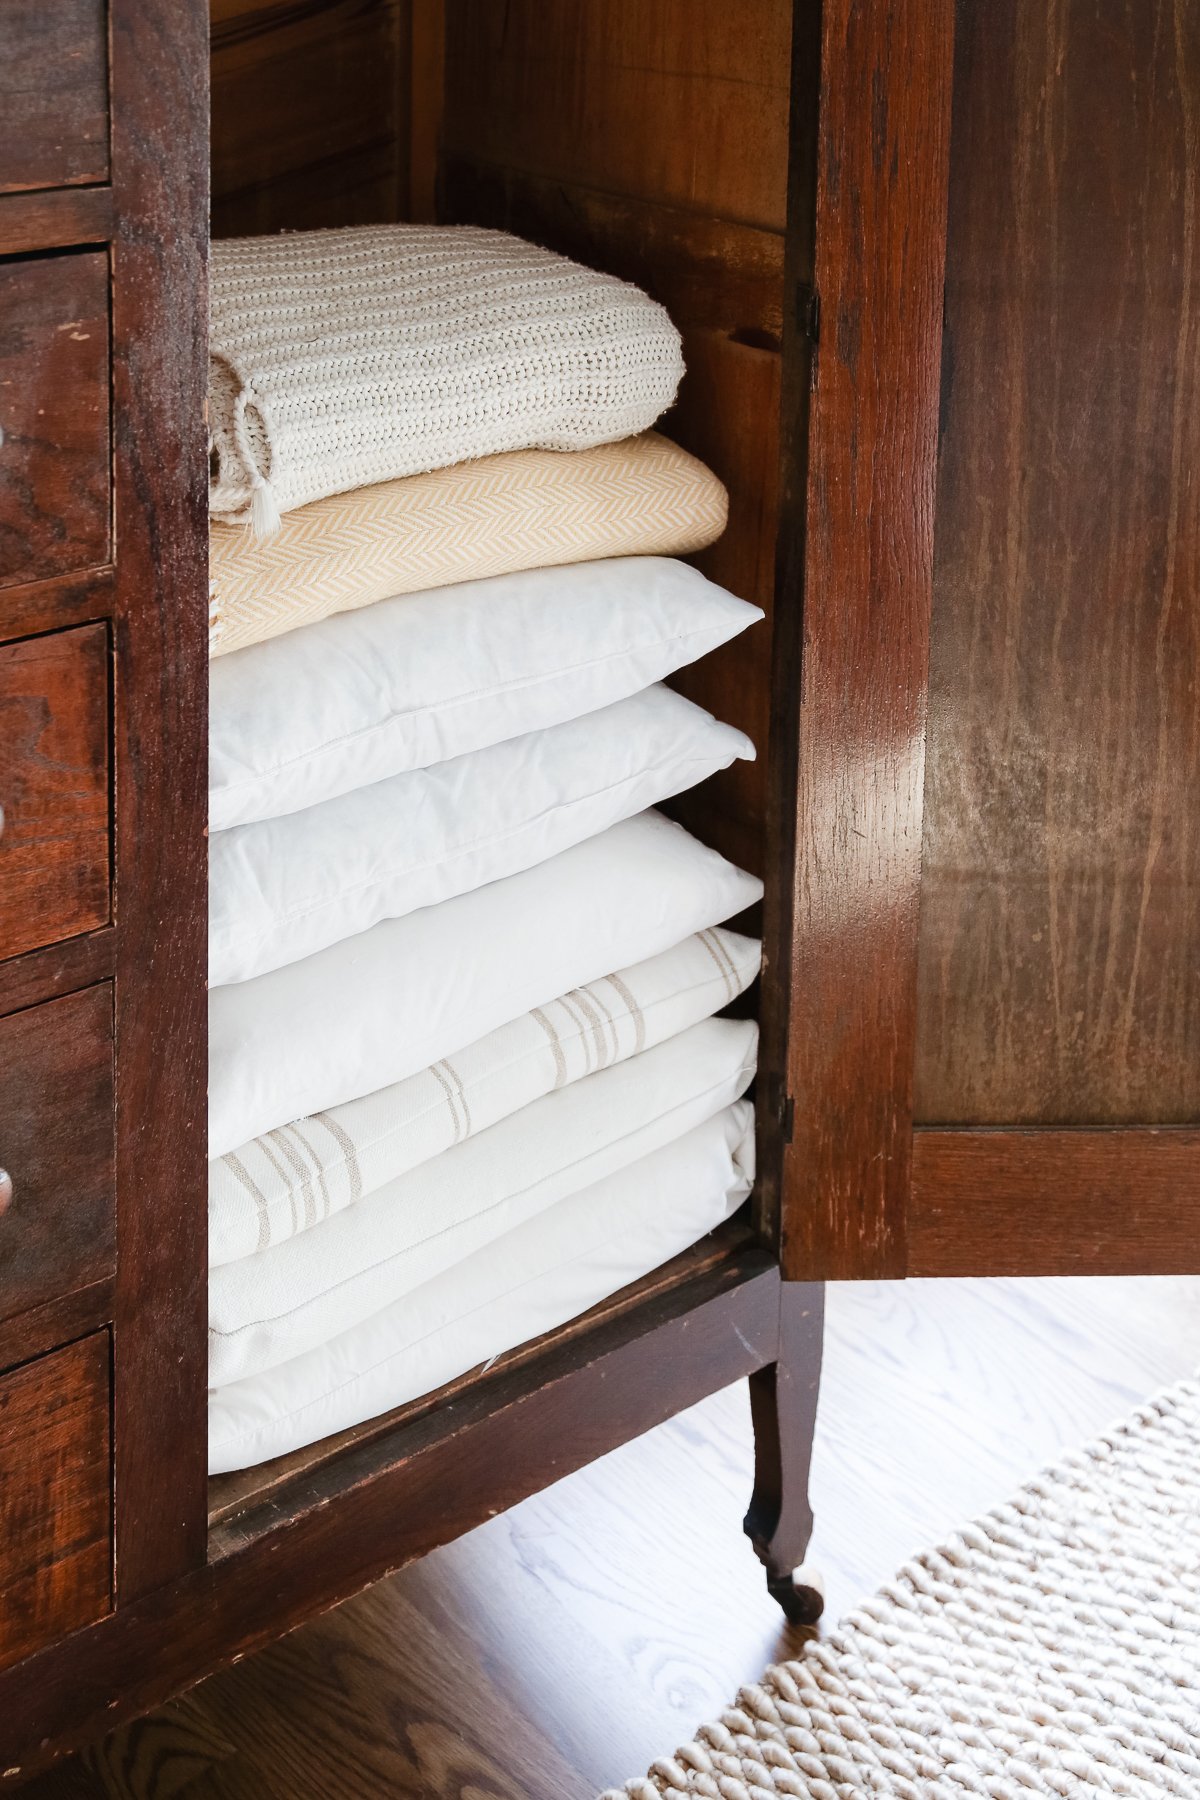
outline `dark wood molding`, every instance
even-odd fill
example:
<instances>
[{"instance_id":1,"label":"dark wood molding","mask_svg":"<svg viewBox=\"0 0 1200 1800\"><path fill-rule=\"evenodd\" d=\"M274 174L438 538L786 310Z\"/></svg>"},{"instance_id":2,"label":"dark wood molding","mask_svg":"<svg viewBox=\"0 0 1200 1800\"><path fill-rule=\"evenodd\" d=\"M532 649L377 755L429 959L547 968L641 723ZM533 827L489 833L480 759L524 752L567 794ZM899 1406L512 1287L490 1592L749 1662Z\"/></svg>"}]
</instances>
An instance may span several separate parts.
<instances>
[{"instance_id":1,"label":"dark wood molding","mask_svg":"<svg viewBox=\"0 0 1200 1800\"><path fill-rule=\"evenodd\" d=\"M112 0L112 168L117 220L113 251L113 380L117 565L114 674L118 1274L115 1319L114 1429L117 1599L120 1606L203 1562L206 1548L206 1375L207 549L206 346L201 328L206 306L208 83L208 10L188 0Z\"/></svg>"},{"instance_id":2,"label":"dark wood molding","mask_svg":"<svg viewBox=\"0 0 1200 1800\"><path fill-rule=\"evenodd\" d=\"M816 348L813 302L816 219L816 173L821 37L821 8L795 0L793 16L786 241L783 292L779 502L775 552L771 666L771 730L767 777L763 920L763 969L760 984L760 1091L756 1112L758 1148L755 1208L763 1238L778 1246L782 1236L783 1147L792 1127L793 1106L788 1080L792 954L796 889L797 781L810 415Z\"/></svg>"},{"instance_id":3,"label":"dark wood molding","mask_svg":"<svg viewBox=\"0 0 1200 1800\"><path fill-rule=\"evenodd\" d=\"M770 1256L749 1245L692 1280L676 1281L649 1305L631 1308L510 1370L478 1378L453 1404L427 1411L402 1430L317 1466L285 1492L227 1521L214 1533L211 1560L165 1587L123 1604L101 1624L12 1669L0 1682L0 1789L129 1716L147 1710L217 1667L226 1665L563 1475L663 1421L704 1396L777 1360L779 1342L780 1276Z\"/></svg>"},{"instance_id":4,"label":"dark wood molding","mask_svg":"<svg viewBox=\"0 0 1200 1800\"><path fill-rule=\"evenodd\" d=\"M47 631L62 629L108 617L112 613L115 578L111 566L0 589L0 642Z\"/></svg>"},{"instance_id":5,"label":"dark wood molding","mask_svg":"<svg viewBox=\"0 0 1200 1800\"><path fill-rule=\"evenodd\" d=\"M1159 1275L1196 1272L1200 1265L1200 1128L1115 1128L1006 1130L921 1129L914 1134L913 1197L909 1217L909 1273L915 1276Z\"/></svg>"},{"instance_id":6,"label":"dark wood molding","mask_svg":"<svg viewBox=\"0 0 1200 1800\"><path fill-rule=\"evenodd\" d=\"M115 1280L107 1277L77 1291L0 1323L0 1371L44 1354L111 1322Z\"/></svg>"},{"instance_id":7,"label":"dark wood molding","mask_svg":"<svg viewBox=\"0 0 1200 1800\"><path fill-rule=\"evenodd\" d=\"M54 189L40 192L0 195L0 255L99 244L111 240L113 225L113 201L111 188L107 186Z\"/></svg>"},{"instance_id":8,"label":"dark wood molding","mask_svg":"<svg viewBox=\"0 0 1200 1800\"><path fill-rule=\"evenodd\" d=\"M784 1150L783 1258L788 1278L887 1277L904 1273L904 1214L908 1198L923 778L954 11L953 0L902 0L886 7L827 0L823 9L814 280L819 306L819 341L810 411L796 817L798 821L794 956L788 972L792 1000L787 1079L795 1104L794 1134Z\"/></svg>"},{"instance_id":9,"label":"dark wood molding","mask_svg":"<svg viewBox=\"0 0 1200 1800\"><path fill-rule=\"evenodd\" d=\"M115 967L116 933L112 925L108 927L0 962L0 1017L5 1015L76 991L112 977Z\"/></svg>"}]
</instances>

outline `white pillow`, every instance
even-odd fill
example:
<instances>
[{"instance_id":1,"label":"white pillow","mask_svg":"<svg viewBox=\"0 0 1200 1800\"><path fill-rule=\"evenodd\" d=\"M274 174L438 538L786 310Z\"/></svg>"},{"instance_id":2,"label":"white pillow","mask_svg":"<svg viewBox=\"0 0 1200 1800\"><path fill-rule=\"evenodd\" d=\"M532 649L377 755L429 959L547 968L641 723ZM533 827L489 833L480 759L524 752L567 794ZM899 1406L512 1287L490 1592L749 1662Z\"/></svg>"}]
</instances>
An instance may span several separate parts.
<instances>
[{"instance_id":1,"label":"white pillow","mask_svg":"<svg viewBox=\"0 0 1200 1800\"><path fill-rule=\"evenodd\" d=\"M215 833L210 840L209 985L245 980L303 958L356 933L527 868L742 759L753 759L754 747L746 736L659 684L590 715L383 781L288 815Z\"/></svg>"},{"instance_id":2,"label":"white pillow","mask_svg":"<svg viewBox=\"0 0 1200 1800\"><path fill-rule=\"evenodd\" d=\"M734 1213L750 1193L754 1172L754 1119L751 1104L741 1101L677 1141L542 1213L335 1340L265 1373L209 1393L209 1467L213 1474L256 1465L406 1404L500 1355L566 1323L688 1248Z\"/></svg>"},{"instance_id":3,"label":"white pillow","mask_svg":"<svg viewBox=\"0 0 1200 1800\"><path fill-rule=\"evenodd\" d=\"M681 562L648 557L615 559L514 573L395 598L330 618L215 660L210 675L210 829L214 831L310 807L335 795L583 715L639 691L721 644L764 615Z\"/></svg>"},{"instance_id":4,"label":"white pillow","mask_svg":"<svg viewBox=\"0 0 1200 1800\"><path fill-rule=\"evenodd\" d=\"M762 885L654 811L623 822L529 870L367 931L268 975L213 990L209 997L209 1155L214 1158L265 1132L400 1081L544 1002L737 914L762 897Z\"/></svg>"},{"instance_id":5,"label":"white pillow","mask_svg":"<svg viewBox=\"0 0 1200 1800\"><path fill-rule=\"evenodd\" d=\"M536 1101L494 1127L404 1175L323 1223L271 1249L211 1270L209 1292L209 1384L215 1387L277 1365L330 1340L548 1207L679 1137L740 1098L753 1077L758 1034L755 1022L708 1019L647 1052Z\"/></svg>"},{"instance_id":6,"label":"white pillow","mask_svg":"<svg viewBox=\"0 0 1200 1800\"><path fill-rule=\"evenodd\" d=\"M449 1058L376 1092L253 1140L209 1164L209 1260L212 1267L261 1252L308 1228L539 1099L594 1072L651 1048L716 1012L748 987L759 971L759 941L713 927L658 955L605 976L520 1016Z\"/></svg>"}]
</instances>

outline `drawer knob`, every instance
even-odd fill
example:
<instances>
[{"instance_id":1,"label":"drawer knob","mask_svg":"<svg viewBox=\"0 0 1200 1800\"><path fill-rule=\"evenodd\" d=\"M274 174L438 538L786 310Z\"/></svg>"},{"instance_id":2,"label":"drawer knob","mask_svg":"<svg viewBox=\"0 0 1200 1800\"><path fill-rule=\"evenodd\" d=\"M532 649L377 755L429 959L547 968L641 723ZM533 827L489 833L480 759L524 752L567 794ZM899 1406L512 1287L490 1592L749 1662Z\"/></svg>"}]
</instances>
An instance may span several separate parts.
<instances>
[{"instance_id":1,"label":"drawer knob","mask_svg":"<svg viewBox=\"0 0 1200 1800\"><path fill-rule=\"evenodd\" d=\"M4 831L5 819L4 809L2 804L0 804L0 836L2 836Z\"/></svg>"},{"instance_id":2,"label":"drawer knob","mask_svg":"<svg viewBox=\"0 0 1200 1800\"><path fill-rule=\"evenodd\" d=\"M14 1193L13 1180L6 1170L0 1169L0 1216L4 1215L11 1204Z\"/></svg>"}]
</instances>

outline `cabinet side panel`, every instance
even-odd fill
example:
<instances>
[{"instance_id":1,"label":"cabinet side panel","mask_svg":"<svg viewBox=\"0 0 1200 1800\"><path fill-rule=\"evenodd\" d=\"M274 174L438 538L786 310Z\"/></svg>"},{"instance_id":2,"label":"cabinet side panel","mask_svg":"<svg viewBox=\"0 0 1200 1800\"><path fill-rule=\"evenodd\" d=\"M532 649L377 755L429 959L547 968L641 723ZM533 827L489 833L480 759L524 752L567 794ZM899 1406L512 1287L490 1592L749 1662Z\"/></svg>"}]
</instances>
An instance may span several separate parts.
<instances>
[{"instance_id":1,"label":"cabinet side panel","mask_svg":"<svg viewBox=\"0 0 1200 1800\"><path fill-rule=\"evenodd\" d=\"M206 1446L206 1193L207 455L206 444L207 10L200 0L112 0L113 175L117 222L113 249L115 581L115 917L118 939L115 997L118 1286L114 1327L114 1428L118 1605L205 1559Z\"/></svg>"},{"instance_id":2,"label":"cabinet side panel","mask_svg":"<svg viewBox=\"0 0 1200 1800\"><path fill-rule=\"evenodd\" d=\"M1200 7L1105 0L1049 8L1035 0L970 0L958 10L924 844L916 1117L927 1124L1184 1124L1200 1117L1200 588Z\"/></svg>"}]
</instances>

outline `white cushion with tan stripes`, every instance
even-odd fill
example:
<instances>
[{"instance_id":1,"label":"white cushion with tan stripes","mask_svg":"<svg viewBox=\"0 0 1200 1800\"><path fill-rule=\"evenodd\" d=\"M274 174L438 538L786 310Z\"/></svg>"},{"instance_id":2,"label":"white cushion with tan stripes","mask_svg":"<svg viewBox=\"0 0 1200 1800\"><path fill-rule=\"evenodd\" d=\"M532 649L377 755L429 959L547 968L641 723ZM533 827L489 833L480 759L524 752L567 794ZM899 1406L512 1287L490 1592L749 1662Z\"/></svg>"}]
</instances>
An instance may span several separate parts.
<instances>
[{"instance_id":1,"label":"white cushion with tan stripes","mask_svg":"<svg viewBox=\"0 0 1200 1800\"><path fill-rule=\"evenodd\" d=\"M735 1212L749 1194L754 1176L754 1114L744 1099L675 1142L549 1208L333 1340L264 1373L214 1390L209 1395L209 1464L212 1474L255 1465L387 1413L566 1323L687 1249Z\"/></svg>"},{"instance_id":2,"label":"white cushion with tan stripes","mask_svg":"<svg viewBox=\"0 0 1200 1800\"><path fill-rule=\"evenodd\" d=\"M242 526L212 522L210 534L210 651L215 656L275 637L303 625L394 596L524 569L635 555L684 555L714 542L725 528L728 504L724 485L701 462L655 432L580 452L525 450L480 459L339 494L287 513L277 536L261 542Z\"/></svg>"},{"instance_id":3,"label":"white cushion with tan stripes","mask_svg":"<svg viewBox=\"0 0 1200 1800\"><path fill-rule=\"evenodd\" d=\"M403 1080L533 1008L611 971L656 955L691 934L731 920L762 898L762 883L652 809L620 823L528 869L363 932L267 975L213 989L209 995L209 1156L217 1158L254 1137Z\"/></svg>"},{"instance_id":4,"label":"white cushion with tan stripes","mask_svg":"<svg viewBox=\"0 0 1200 1800\"><path fill-rule=\"evenodd\" d=\"M213 1267L266 1250L347 1208L388 1183L557 1089L658 1045L718 1011L747 988L759 970L760 943L719 927L693 935L667 951L562 995L404 1081L257 1138L209 1165L209 1255Z\"/></svg>"},{"instance_id":5,"label":"white cushion with tan stripes","mask_svg":"<svg viewBox=\"0 0 1200 1800\"><path fill-rule=\"evenodd\" d=\"M750 1020L707 1019L656 1047L545 1096L285 1243L211 1271L209 1289L209 1382L214 1387L269 1369L326 1343L568 1197L675 1141L740 1099L754 1074L758 1027Z\"/></svg>"}]
</instances>

